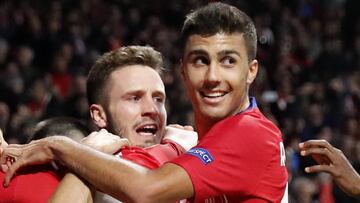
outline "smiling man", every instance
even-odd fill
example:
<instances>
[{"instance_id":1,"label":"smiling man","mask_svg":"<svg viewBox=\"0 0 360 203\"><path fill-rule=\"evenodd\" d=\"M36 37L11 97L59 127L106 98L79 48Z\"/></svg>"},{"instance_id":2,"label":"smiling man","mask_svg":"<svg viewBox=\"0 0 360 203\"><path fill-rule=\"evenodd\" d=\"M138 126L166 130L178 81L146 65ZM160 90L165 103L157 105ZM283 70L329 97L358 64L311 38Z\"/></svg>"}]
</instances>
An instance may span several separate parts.
<instances>
[{"instance_id":1,"label":"smiling man","mask_svg":"<svg viewBox=\"0 0 360 203\"><path fill-rule=\"evenodd\" d=\"M22 149L22 154L12 167L8 174L7 179L20 167L37 162L46 162L51 159L60 161L95 186L119 199L142 203L153 202L173 202L187 197L192 202L235 202L251 203L270 202L287 202L287 172L285 166L285 155L282 142L282 135L278 128L261 113L256 104L255 98L248 96L250 86L256 77L258 69L258 63L256 57L257 36L253 22L246 14L234 7L221 3L212 3L194 11L187 16L181 33L183 49L182 68L183 78L194 109L196 125L200 139L200 143L185 154L153 171L136 168L133 163L121 159L117 159L80 146L66 139L56 138L49 140L44 140ZM102 173L102 178L94 173ZM110 166L102 169L103 165Z\"/></svg>"}]
</instances>

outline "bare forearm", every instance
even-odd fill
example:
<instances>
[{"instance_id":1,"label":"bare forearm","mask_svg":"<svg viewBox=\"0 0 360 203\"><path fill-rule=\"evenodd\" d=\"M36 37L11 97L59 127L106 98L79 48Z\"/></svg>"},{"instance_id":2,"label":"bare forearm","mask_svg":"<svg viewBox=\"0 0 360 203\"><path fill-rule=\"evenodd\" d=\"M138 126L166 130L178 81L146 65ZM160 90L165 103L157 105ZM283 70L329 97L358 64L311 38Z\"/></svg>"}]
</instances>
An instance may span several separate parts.
<instances>
[{"instance_id":1,"label":"bare forearm","mask_svg":"<svg viewBox=\"0 0 360 203\"><path fill-rule=\"evenodd\" d=\"M4 186L7 187L11 179L19 169L30 165L47 163L53 160L58 161L69 168L73 172L77 175L83 178L98 189L120 200L128 202L140 202L144 203L151 202L172 202L193 196L194 192L192 183L188 175L184 169L174 164L166 164L158 169L151 171L131 162L95 150L63 136L54 136L31 142L25 145L8 145L1 155L1 162L4 163L9 157L15 159L14 163L7 170L4 180Z\"/></svg>"},{"instance_id":2,"label":"bare forearm","mask_svg":"<svg viewBox=\"0 0 360 203\"><path fill-rule=\"evenodd\" d=\"M139 202L139 196L138 192L140 188L138 187L145 185L141 181L146 179L142 178L149 170L125 160L120 159L94 150L90 148L67 139L62 140L58 140L50 144L51 151L53 152L56 160L67 166L70 170L84 178L98 189L107 193L123 201L130 202Z\"/></svg>"},{"instance_id":3,"label":"bare forearm","mask_svg":"<svg viewBox=\"0 0 360 203\"><path fill-rule=\"evenodd\" d=\"M91 190L82 180L75 175L71 173L67 173L64 177L57 188L50 201L52 203L72 202L87 203L92 203L93 201Z\"/></svg>"}]
</instances>

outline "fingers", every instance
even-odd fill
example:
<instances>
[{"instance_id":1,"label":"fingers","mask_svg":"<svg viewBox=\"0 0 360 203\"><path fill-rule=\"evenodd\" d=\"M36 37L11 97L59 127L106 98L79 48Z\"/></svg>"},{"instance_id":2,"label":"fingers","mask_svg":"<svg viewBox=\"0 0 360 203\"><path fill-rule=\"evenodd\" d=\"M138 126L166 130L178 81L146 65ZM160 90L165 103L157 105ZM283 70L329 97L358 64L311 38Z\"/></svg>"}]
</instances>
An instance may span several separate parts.
<instances>
[{"instance_id":1,"label":"fingers","mask_svg":"<svg viewBox=\"0 0 360 203\"><path fill-rule=\"evenodd\" d=\"M327 159L328 160L327 162L331 161L332 162L340 155L341 151L334 147L329 143L325 140L310 140L299 144L300 152L301 155L304 156L312 155L313 156L317 154L320 155L324 156L323 159L323 161Z\"/></svg>"},{"instance_id":2,"label":"fingers","mask_svg":"<svg viewBox=\"0 0 360 203\"><path fill-rule=\"evenodd\" d=\"M305 172L310 173L326 172L330 173L331 175L332 173L331 166L327 165L316 165L314 166L306 167L305 170Z\"/></svg>"},{"instance_id":3,"label":"fingers","mask_svg":"<svg viewBox=\"0 0 360 203\"><path fill-rule=\"evenodd\" d=\"M184 126L184 128L185 130L194 131L194 128L192 126L188 125Z\"/></svg>"},{"instance_id":4,"label":"fingers","mask_svg":"<svg viewBox=\"0 0 360 203\"><path fill-rule=\"evenodd\" d=\"M10 166L9 167L6 173L3 184L5 186L3 187L8 187L9 184L12 178L16 173L16 172L19 168L23 166L23 163L20 161L16 162L15 162Z\"/></svg>"},{"instance_id":5,"label":"fingers","mask_svg":"<svg viewBox=\"0 0 360 203\"><path fill-rule=\"evenodd\" d=\"M177 124L170 124L167 126L181 129L185 128L184 127L184 126Z\"/></svg>"},{"instance_id":6,"label":"fingers","mask_svg":"<svg viewBox=\"0 0 360 203\"><path fill-rule=\"evenodd\" d=\"M6 173L8 169L8 165L6 164L1 164L0 167L1 167L1 171L5 173Z\"/></svg>"},{"instance_id":7,"label":"fingers","mask_svg":"<svg viewBox=\"0 0 360 203\"><path fill-rule=\"evenodd\" d=\"M311 148L326 148L331 151L335 150L335 148L325 140L309 140L299 144L299 147L302 151L302 149Z\"/></svg>"},{"instance_id":8,"label":"fingers","mask_svg":"<svg viewBox=\"0 0 360 203\"><path fill-rule=\"evenodd\" d=\"M326 156L330 156L330 151L326 148L308 148L306 149L305 149L301 151L300 150L300 154L303 156L306 156L316 154L318 154Z\"/></svg>"},{"instance_id":9,"label":"fingers","mask_svg":"<svg viewBox=\"0 0 360 203\"><path fill-rule=\"evenodd\" d=\"M328 165L332 163L332 161L333 163L335 158L333 153L327 148L317 147L319 148L306 148L301 151L300 152L301 156L306 156L311 155L312 157L316 162L320 164L324 164Z\"/></svg>"},{"instance_id":10,"label":"fingers","mask_svg":"<svg viewBox=\"0 0 360 203\"><path fill-rule=\"evenodd\" d=\"M327 156L316 154L312 154L314 155L311 155L314 160L319 164L325 165L323 164L329 165L333 163L332 159L331 161Z\"/></svg>"},{"instance_id":11,"label":"fingers","mask_svg":"<svg viewBox=\"0 0 360 203\"><path fill-rule=\"evenodd\" d=\"M183 126L178 124L170 124L166 127L170 127L184 130L193 131L194 131L194 128L192 126L188 125Z\"/></svg>"},{"instance_id":12,"label":"fingers","mask_svg":"<svg viewBox=\"0 0 360 203\"><path fill-rule=\"evenodd\" d=\"M8 146L10 147L5 148L2 153L1 155L0 162L1 163L6 163L10 161L10 163L13 162L15 162L17 158L21 153L21 151L19 149L11 147L13 146L11 145Z\"/></svg>"}]
</instances>

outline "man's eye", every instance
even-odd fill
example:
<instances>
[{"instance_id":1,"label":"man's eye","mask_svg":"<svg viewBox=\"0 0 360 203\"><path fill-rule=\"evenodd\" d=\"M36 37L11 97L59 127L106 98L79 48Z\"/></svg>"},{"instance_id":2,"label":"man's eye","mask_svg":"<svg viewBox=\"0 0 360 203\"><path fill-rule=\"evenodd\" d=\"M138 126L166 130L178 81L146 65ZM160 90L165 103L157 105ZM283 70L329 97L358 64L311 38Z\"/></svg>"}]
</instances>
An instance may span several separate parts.
<instances>
[{"instance_id":1,"label":"man's eye","mask_svg":"<svg viewBox=\"0 0 360 203\"><path fill-rule=\"evenodd\" d=\"M141 97L137 96L130 96L128 99L128 100L133 101L138 101L142 98Z\"/></svg>"},{"instance_id":2,"label":"man's eye","mask_svg":"<svg viewBox=\"0 0 360 203\"><path fill-rule=\"evenodd\" d=\"M164 103L164 98L162 97L156 97L154 98L156 102L160 103Z\"/></svg>"},{"instance_id":3,"label":"man's eye","mask_svg":"<svg viewBox=\"0 0 360 203\"><path fill-rule=\"evenodd\" d=\"M206 57L202 57L201 56L194 58L193 63L193 64L197 66L206 65L209 63L207 58Z\"/></svg>"},{"instance_id":4,"label":"man's eye","mask_svg":"<svg viewBox=\"0 0 360 203\"><path fill-rule=\"evenodd\" d=\"M235 59L232 57L226 56L228 57L224 57L222 60L222 63L225 65L234 65L236 63L236 59Z\"/></svg>"}]
</instances>

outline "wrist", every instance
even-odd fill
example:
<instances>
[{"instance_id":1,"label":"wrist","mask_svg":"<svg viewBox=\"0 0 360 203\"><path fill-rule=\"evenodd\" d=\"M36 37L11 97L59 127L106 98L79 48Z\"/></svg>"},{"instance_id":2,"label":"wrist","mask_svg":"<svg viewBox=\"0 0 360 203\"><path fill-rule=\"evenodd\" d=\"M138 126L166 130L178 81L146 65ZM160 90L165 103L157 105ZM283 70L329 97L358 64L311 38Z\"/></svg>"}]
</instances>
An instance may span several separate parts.
<instances>
[{"instance_id":1,"label":"wrist","mask_svg":"<svg viewBox=\"0 0 360 203\"><path fill-rule=\"evenodd\" d=\"M360 197L360 176L357 174L356 180L354 184L353 183L354 189L353 187L352 195L356 197Z\"/></svg>"},{"instance_id":2,"label":"wrist","mask_svg":"<svg viewBox=\"0 0 360 203\"><path fill-rule=\"evenodd\" d=\"M52 161L57 163L57 165L64 165L64 161L62 158L65 153L66 155L66 150L71 143L74 142L70 138L63 136L52 136L54 137L50 137L48 144L49 151Z\"/></svg>"}]
</instances>

